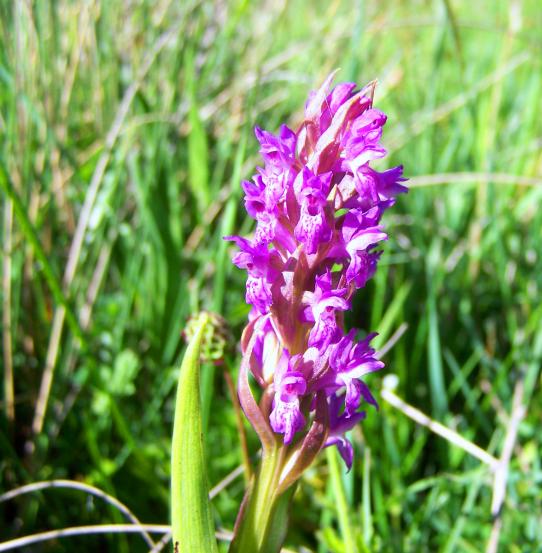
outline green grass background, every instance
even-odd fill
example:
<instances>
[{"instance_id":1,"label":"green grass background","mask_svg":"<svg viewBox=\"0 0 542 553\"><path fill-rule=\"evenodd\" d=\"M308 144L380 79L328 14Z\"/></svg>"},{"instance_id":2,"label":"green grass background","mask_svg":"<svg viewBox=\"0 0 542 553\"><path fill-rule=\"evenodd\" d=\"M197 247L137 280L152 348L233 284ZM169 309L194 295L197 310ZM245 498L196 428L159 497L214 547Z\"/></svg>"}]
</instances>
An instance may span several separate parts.
<instances>
[{"instance_id":1,"label":"green grass background","mask_svg":"<svg viewBox=\"0 0 542 553\"><path fill-rule=\"evenodd\" d=\"M14 367L15 419L9 416L4 385L0 423L0 492L35 481L69 477L98 486L127 504L144 523L167 523L172 409L177 371L185 347L181 335L189 314L204 308L224 315L233 336L224 366L203 368L206 441L210 482L216 483L242 462L234 413L223 373L237 374L237 345L246 317L243 273L230 265L232 246L220 240L224 234L249 232L252 225L243 212L240 180L251 176L258 161L254 124L274 132L283 121L294 127L301 121L305 97L336 67L339 79L364 83L378 77L376 105L389 115L384 141L391 153L379 167L403 163L413 186L384 219L390 236L377 275L358 296L348 324L381 332L380 346L405 322L409 328L385 358L386 370L367 381L378 397L384 374L397 374L402 398L497 456L501 455L516 384L521 381L526 412L511 459L499 552L542 552L541 378L542 342L542 9L538 0L348 1L127 1L7 0L0 2L0 170L2 213L3 282L2 289L3 377ZM287 545L297 551L338 552L483 552L491 531L492 475L475 459L427 431L383 401L352 434L356 455L352 472L329 478L335 460L325 454L305 476L297 493ZM0 540L66 526L123 521L117 511L77 491L47 490L0 504ZM148 551L138 536L83 536L34 546L27 551ZM239 477L214 500L216 524L231 530L245 484ZM53 379L42 429L33 440L32 423L48 352ZM77 263L65 272L78 225L83 231ZM54 318L65 312L57 354L51 344ZM247 426L251 454L257 451L257 440Z\"/></svg>"}]
</instances>

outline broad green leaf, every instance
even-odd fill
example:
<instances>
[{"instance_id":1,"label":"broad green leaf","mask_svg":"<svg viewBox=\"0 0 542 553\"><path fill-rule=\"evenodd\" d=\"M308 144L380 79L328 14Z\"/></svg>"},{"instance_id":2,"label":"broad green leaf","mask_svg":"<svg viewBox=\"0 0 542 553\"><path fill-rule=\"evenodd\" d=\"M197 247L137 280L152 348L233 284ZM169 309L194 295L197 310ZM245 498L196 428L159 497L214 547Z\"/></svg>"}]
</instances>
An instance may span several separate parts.
<instances>
[{"instance_id":1,"label":"broad green leaf","mask_svg":"<svg viewBox=\"0 0 542 553\"><path fill-rule=\"evenodd\" d=\"M171 500L172 534L175 553L217 553L217 548L209 498L202 435L201 408L199 385L199 354L203 333L208 320L207 315L202 315L199 324L187 349L180 369L177 392L173 433L171 467Z\"/></svg>"}]
</instances>

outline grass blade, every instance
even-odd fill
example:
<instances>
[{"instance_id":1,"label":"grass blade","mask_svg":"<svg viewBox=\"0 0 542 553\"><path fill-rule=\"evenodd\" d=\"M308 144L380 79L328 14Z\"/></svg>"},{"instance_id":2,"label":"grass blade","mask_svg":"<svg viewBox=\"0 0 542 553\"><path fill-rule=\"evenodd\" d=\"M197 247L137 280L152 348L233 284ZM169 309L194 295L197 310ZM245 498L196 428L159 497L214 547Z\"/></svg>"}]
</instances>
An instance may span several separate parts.
<instances>
[{"instance_id":1,"label":"grass blade","mask_svg":"<svg viewBox=\"0 0 542 553\"><path fill-rule=\"evenodd\" d=\"M349 514L350 509L347 500L343 482L337 452L331 447L326 449L326 454L335 499L337 507L338 520L342 538L344 542L345 553L357 553L358 550L356 546L354 531L350 521Z\"/></svg>"},{"instance_id":2,"label":"grass blade","mask_svg":"<svg viewBox=\"0 0 542 553\"><path fill-rule=\"evenodd\" d=\"M367 548L371 541L373 533L373 526L371 506L371 451L367 446L364 451L363 472L362 506L363 536L363 540Z\"/></svg>"},{"instance_id":3,"label":"grass blade","mask_svg":"<svg viewBox=\"0 0 542 553\"><path fill-rule=\"evenodd\" d=\"M199 217L201 218L211 199L209 188L208 145L205 130L199 114L199 110L197 102L196 78L193 55L192 51L188 50L185 57L186 86L190 104L189 115L189 120L191 129L188 139L189 185L197 203Z\"/></svg>"},{"instance_id":4,"label":"grass blade","mask_svg":"<svg viewBox=\"0 0 542 553\"><path fill-rule=\"evenodd\" d=\"M56 276L37 234L36 230L29 218L26 210L9 177L3 162L0 165L0 187L6 195L13 203L14 212L18 223L25 237L31 246L41 266L42 273L53 296L57 305L63 306L66 311L66 318L71 331L79 339L83 346L86 345L83 334L76 316L73 312L69 303L62 290L62 286Z\"/></svg>"}]
</instances>

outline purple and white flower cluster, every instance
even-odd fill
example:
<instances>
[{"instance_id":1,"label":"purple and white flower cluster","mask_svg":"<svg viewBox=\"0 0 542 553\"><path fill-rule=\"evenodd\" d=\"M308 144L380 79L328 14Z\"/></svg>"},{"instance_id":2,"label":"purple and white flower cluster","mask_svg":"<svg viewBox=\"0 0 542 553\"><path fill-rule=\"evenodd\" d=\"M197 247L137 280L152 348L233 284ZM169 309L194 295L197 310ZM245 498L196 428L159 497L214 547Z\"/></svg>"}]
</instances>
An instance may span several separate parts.
<instances>
[{"instance_id":1,"label":"purple and white flower cluster","mask_svg":"<svg viewBox=\"0 0 542 553\"><path fill-rule=\"evenodd\" d=\"M386 156L380 141L386 115L372 106L374 83L357 92L355 83L341 83L331 90L332 74L319 89L311 94L305 107L305 118L296 132L282 125L277 136L256 127L255 132L264 164L250 182L243 182L246 210L258 223L252 239L235 236L225 237L236 243L240 250L233 258L234 265L247 270L246 301L253 306L242 340L246 364L264 391L256 416L240 391L241 403L253 425L269 424L274 434L283 434L284 444L299 443L310 431L300 434L316 416L325 421L325 438L321 446L336 444L347 465L351 467L353 450L344 434L366 415L360 409L364 401L377 405L362 377L383 367L370 346L374 333L357 342L355 329L345 334L343 320L344 312L350 309L352 295L373 276L380 254L375 248L388 237L379 223L383 212L394 203L397 194L405 191L402 165L380 173L369 166L371 161Z\"/></svg>"}]
</instances>

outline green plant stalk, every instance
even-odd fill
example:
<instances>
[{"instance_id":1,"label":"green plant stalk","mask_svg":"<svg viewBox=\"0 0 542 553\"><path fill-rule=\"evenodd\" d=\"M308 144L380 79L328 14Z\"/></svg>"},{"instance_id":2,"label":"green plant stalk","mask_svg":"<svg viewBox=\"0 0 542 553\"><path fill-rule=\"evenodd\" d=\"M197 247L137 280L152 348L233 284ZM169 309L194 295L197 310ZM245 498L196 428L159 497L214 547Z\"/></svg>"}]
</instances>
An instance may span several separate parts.
<instances>
[{"instance_id":1,"label":"green plant stalk","mask_svg":"<svg viewBox=\"0 0 542 553\"><path fill-rule=\"evenodd\" d=\"M287 532L288 508L295 489L294 484L284 492L277 493L279 481L285 458L285 445L277 443L271 450L264 452L259 470L248 491L240 514L241 518L236 524L235 535L228 553L279 553Z\"/></svg>"},{"instance_id":2,"label":"green plant stalk","mask_svg":"<svg viewBox=\"0 0 542 553\"><path fill-rule=\"evenodd\" d=\"M208 491L208 487L202 435L201 404L199 389L199 357L202 338L208 319L208 315L202 315L199 325L185 353L179 375L175 409L171 461L171 506L173 546L175 553L218 553Z\"/></svg>"}]
</instances>

